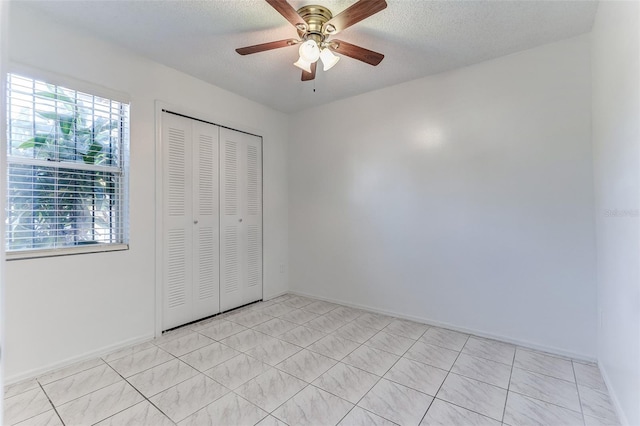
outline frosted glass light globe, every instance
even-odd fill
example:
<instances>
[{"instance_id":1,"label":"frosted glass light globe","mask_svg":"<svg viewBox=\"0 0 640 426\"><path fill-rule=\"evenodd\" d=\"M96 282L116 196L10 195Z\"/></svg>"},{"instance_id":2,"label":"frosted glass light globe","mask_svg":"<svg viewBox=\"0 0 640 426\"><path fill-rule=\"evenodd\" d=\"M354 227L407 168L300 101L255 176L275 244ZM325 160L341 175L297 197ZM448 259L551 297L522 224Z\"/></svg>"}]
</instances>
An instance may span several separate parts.
<instances>
[{"instance_id":1,"label":"frosted glass light globe","mask_svg":"<svg viewBox=\"0 0 640 426\"><path fill-rule=\"evenodd\" d=\"M306 62L311 63L316 62L320 57L320 50L317 44L314 40L308 40L301 44L299 48L299 52L300 58Z\"/></svg>"},{"instance_id":2,"label":"frosted glass light globe","mask_svg":"<svg viewBox=\"0 0 640 426\"><path fill-rule=\"evenodd\" d=\"M311 63L304 60L303 58L299 58L297 62L294 63L295 66L309 73L311 73L311 67L310 69Z\"/></svg>"},{"instance_id":3,"label":"frosted glass light globe","mask_svg":"<svg viewBox=\"0 0 640 426\"><path fill-rule=\"evenodd\" d=\"M322 50L320 54L320 58L323 64L323 69L324 71L328 71L330 69L337 63L340 58L332 53L328 48L326 48Z\"/></svg>"}]
</instances>

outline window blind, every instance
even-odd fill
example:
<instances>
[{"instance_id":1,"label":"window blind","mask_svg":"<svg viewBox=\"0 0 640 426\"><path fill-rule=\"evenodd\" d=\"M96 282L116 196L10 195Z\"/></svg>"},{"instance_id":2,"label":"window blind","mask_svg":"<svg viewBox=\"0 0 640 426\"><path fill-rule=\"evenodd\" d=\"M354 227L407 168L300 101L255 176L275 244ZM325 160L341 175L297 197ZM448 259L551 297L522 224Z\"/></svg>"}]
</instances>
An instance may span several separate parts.
<instances>
[{"instance_id":1,"label":"window blind","mask_svg":"<svg viewBox=\"0 0 640 426\"><path fill-rule=\"evenodd\" d=\"M10 73L7 79L7 198L6 247L9 252L65 248L101 244L124 244L128 243L127 179L129 124L129 105L124 103Z\"/></svg>"}]
</instances>

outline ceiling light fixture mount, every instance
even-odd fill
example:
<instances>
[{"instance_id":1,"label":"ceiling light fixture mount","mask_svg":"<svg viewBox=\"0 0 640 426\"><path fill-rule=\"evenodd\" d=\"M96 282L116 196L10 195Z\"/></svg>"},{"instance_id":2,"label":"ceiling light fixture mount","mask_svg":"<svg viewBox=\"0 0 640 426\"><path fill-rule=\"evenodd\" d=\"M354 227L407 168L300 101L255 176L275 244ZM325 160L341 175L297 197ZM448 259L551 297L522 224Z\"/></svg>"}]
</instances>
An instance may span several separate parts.
<instances>
[{"instance_id":1,"label":"ceiling light fixture mount","mask_svg":"<svg viewBox=\"0 0 640 426\"><path fill-rule=\"evenodd\" d=\"M359 0L344 11L334 17L331 11L327 7L316 5L307 5L296 10L285 0L265 0L296 28L299 38L266 43L235 49L239 54L244 55L295 45L299 45L299 60L293 64L302 69L302 81L315 79L316 65L319 58L322 62L324 71L328 70L334 66L340 58L332 53L335 52L356 59L374 66L378 65L385 55L339 40L328 40L328 38L387 7L386 0Z\"/></svg>"},{"instance_id":2,"label":"ceiling light fixture mount","mask_svg":"<svg viewBox=\"0 0 640 426\"><path fill-rule=\"evenodd\" d=\"M297 10L298 15L306 22L306 29L302 32L298 27L298 34L301 39L312 38L318 43L325 40L325 35L323 32L323 28L328 21L332 19L333 16L330 10L322 6L314 5L307 5L309 6L304 6Z\"/></svg>"}]
</instances>

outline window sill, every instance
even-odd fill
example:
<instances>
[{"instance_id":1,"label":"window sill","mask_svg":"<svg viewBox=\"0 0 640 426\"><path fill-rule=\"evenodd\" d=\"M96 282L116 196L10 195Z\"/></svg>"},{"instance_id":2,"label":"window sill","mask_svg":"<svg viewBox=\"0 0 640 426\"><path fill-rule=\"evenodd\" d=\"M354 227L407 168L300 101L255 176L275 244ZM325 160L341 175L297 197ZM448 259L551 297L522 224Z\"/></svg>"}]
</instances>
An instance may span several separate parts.
<instances>
[{"instance_id":1,"label":"window sill","mask_svg":"<svg viewBox=\"0 0 640 426\"><path fill-rule=\"evenodd\" d=\"M31 259L51 257L85 254L94 253L102 253L107 252L129 250L129 244L97 244L91 245L53 249L27 250L11 252L6 252L6 261Z\"/></svg>"}]
</instances>

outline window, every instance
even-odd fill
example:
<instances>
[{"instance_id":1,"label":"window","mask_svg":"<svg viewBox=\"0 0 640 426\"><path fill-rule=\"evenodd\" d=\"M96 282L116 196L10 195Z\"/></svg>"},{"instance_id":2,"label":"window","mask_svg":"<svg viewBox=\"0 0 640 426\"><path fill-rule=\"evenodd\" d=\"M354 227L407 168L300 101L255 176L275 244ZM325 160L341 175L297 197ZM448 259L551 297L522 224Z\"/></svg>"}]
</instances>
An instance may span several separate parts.
<instances>
[{"instance_id":1,"label":"window","mask_svg":"<svg viewBox=\"0 0 640 426\"><path fill-rule=\"evenodd\" d=\"M129 129L129 105L120 102L9 73L7 80L7 192L6 244L8 253L37 253L60 254L70 252L97 251L116 248L128 243L127 226L127 160Z\"/></svg>"}]
</instances>

